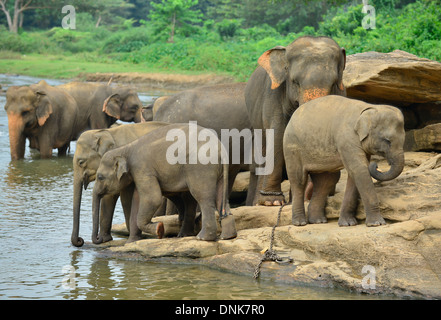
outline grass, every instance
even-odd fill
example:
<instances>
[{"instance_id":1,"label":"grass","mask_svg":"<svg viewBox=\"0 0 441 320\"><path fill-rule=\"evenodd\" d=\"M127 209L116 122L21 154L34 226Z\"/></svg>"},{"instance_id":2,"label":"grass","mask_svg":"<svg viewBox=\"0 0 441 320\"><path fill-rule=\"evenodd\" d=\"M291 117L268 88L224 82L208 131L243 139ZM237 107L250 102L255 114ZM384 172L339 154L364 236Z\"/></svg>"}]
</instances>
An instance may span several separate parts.
<instances>
[{"instance_id":1,"label":"grass","mask_svg":"<svg viewBox=\"0 0 441 320\"><path fill-rule=\"evenodd\" d=\"M38 77L57 79L71 79L76 78L83 73L123 73L127 72L177 74L192 75L203 74L203 72L196 72L174 69L173 71L161 69L157 69L141 64L135 64L127 62L116 62L111 60L107 61L86 61L89 60L100 60L96 56L94 57L79 55L66 56L60 55L42 55L38 54L22 55L16 54L12 55L8 52L1 51L0 54L0 73L17 74Z\"/></svg>"}]
</instances>

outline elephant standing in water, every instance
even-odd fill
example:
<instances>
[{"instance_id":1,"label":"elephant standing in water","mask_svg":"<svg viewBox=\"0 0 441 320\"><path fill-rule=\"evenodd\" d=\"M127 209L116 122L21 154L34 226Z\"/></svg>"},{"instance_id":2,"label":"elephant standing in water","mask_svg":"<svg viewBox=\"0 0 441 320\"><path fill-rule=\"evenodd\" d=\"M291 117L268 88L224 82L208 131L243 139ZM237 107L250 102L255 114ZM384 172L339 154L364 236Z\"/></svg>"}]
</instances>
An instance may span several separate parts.
<instances>
[{"instance_id":1,"label":"elephant standing in water","mask_svg":"<svg viewBox=\"0 0 441 320\"><path fill-rule=\"evenodd\" d=\"M138 228L145 231L153 216L161 205L164 196L173 201L178 207L184 204L185 208L183 222L179 236L194 235L196 207L198 203L202 213L202 230L197 234L198 239L210 241L217 240L217 225L215 215L216 208L222 217L232 216L226 215L228 198L228 163L224 163L221 143L211 131L198 126L191 128L191 124L171 124L153 131L125 146L107 152L103 157L96 173L97 177L93 191L93 230L92 241L99 244L105 240L100 236L98 225L100 199L104 196L118 194L133 183L139 194L139 207L130 218L130 229ZM210 138L209 145L210 160L206 163L199 158L207 146L197 138L202 134ZM221 221L222 228L221 238L228 239L236 236L235 228L226 228ZM191 145L195 144L197 148L192 151ZM172 140L177 137L177 141Z\"/></svg>"},{"instance_id":2,"label":"elephant standing in water","mask_svg":"<svg viewBox=\"0 0 441 320\"><path fill-rule=\"evenodd\" d=\"M285 128L293 112L300 106L310 100L327 95L345 95L345 91L342 83L343 71L345 67L346 56L345 49L341 48L334 40L326 37L313 37L306 36L297 39L286 47L279 46L264 52L258 61L259 66L251 76L245 89L245 97L249 118L253 129L274 129L274 144L264 145L264 154L268 153L267 148L274 148L274 170L270 175L259 176L254 199L252 204L273 205L282 205L285 201L281 188L282 177L285 165L284 161L282 141ZM252 181L258 178L252 175ZM263 142L267 141L264 137Z\"/></svg>"},{"instance_id":3,"label":"elephant standing in water","mask_svg":"<svg viewBox=\"0 0 441 320\"><path fill-rule=\"evenodd\" d=\"M143 121L141 113L142 111L142 104L136 92L130 88L122 87L113 87L108 85L93 83L73 82L57 86L57 87L66 91L74 98L78 105L80 118L79 121L82 126L82 131L90 129L104 129L109 127L118 120L126 122L133 122L138 123Z\"/></svg>"},{"instance_id":4,"label":"elephant standing in water","mask_svg":"<svg viewBox=\"0 0 441 320\"><path fill-rule=\"evenodd\" d=\"M73 161L74 175L74 180L73 229L71 239L72 244L78 247L83 245L84 241L79 235L80 212L82 192L83 186L85 190L89 183L96 180L96 172L98 168L102 157L108 151L123 146L156 129L169 125L168 123L152 122L135 124L128 124L109 129L93 130L85 131L79 138L77 142ZM130 230L130 216L132 203L132 199L134 190L133 189L122 190L121 194L110 195L102 198L101 202L102 218L100 228L101 232L100 236L106 241L112 240L111 231L111 227L115 206L119 196L121 196L121 203L123 207L127 228L129 229L131 240L141 236L136 230Z\"/></svg>"},{"instance_id":5,"label":"elephant standing in water","mask_svg":"<svg viewBox=\"0 0 441 320\"><path fill-rule=\"evenodd\" d=\"M13 86L8 89L6 95L6 103L5 107L8 117L9 136L10 142L11 160L23 159L25 154L26 139L30 139L30 146L40 151L41 158L51 158L54 147L58 149L58 155L61 156L65 155L70 144L70 141L75 140L81 132L82 128L78 120L80 115L76 101L67 93L62 89L50 86L43 80L38 83L30 86Z\"/></svg>"},{"instance_id":6,"label":"elephant standing in water","mask_svg":"<svg viewBox=\"0 0 441 320\"><path fill-rule=\"evenodd\" d=\"M402 172L404 165L404 153L403 148L405 136L403 115L399 109L385 105L373 105L360 101L339 96L327 96L308 102L297 109L292 116L285 131L283 143L287 172L293 196L292 219L294 225L303 225L307 224L304 205L304 191L309 173L314 185L314 192L308 208L308 223L326 223L325 207L328 194L339 180L341 169L346 168L348 175L346 189L338 223L342 226L351 226L357 224L355 216L360 195L366 212L366 226L376 226L386 224L379 211L379 203L371 176L380 181L395 179ZM369 165L370 155L379 155L385 157L390 165L389 172L378 172L376 162Z\"/></svg>"}]
</instances>

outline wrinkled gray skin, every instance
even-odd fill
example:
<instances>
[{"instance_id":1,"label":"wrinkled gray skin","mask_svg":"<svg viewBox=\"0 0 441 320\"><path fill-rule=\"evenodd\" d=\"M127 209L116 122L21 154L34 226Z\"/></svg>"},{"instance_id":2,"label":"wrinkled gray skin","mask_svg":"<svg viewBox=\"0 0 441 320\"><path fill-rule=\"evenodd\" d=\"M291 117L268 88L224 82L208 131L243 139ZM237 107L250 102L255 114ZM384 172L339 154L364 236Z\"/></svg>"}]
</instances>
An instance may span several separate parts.
<instances>
[{"instance_id":1,"label":"wrinkled gray skin","mask_svg":"<svg viewBox=\"0 0 441 320\"><path fill-rule=\"evenodd\" d=\"M134 90L124 87L115 87L108 85L94 83L80 82L71 82L57 87L66 91L76 100L80 113L80 117L79 121L82 125L82 131L90 129L104 129L109 127L118 120L126 122L133 122L138 123L143 121L141 113L142 109L142 103Z\"/></svg>"},{"instance_id":2,"label":"wrinkled gray skin","mask_svg":"<svg viewBox=\"0 0 441 320\"><path fill-rule=\"evenodd\" d=\"M166 99L158 98L153 105L153 120L174 123L187 123L190 121L196 121L199 126L215 130L220 140L222 129L236 129L240 131L251 128L245 103L244 92L246 83L237 83L233 84L226 84L203 87L183 91ZM230 158L229 175L230 190L239 171L242 169L248 170L248 165L244 164L243 155L242 153L240 163L233 163L232 159ZM233 154L231 150L233 143L231 138L229 144L230 157ZM241 153L244 149L244 143L250 143L251 141L244 142L241 138Z\"/></svg>"},{"instance_id":3,"label":"wrinkled gray skin","mask_svg":"<svg viewBox=\"0 0 441 320\"><path fill-rule=\"evenodd\" d=\"M366 226L376 226L386 224L380 213L379 204L371 176L380 181L387 181L395 178L402 172L404 164L404 155L403 148L405 135L403 114L397 108L385 105L373 105L360 101L338 96L327 96L310 101L299 108L293 115L285 131L283 143L287 171L293 197L292 220L294 225L303 225L307 223L304 206L304 191L309 173L314 185L314 192L308 210L308 223L326 223L325 208L327 196L338 181L341 169L345 168L348 173L346 189L338 223L342 226L352 226L357 224L355 216L360 195L366 212ZM385 157L390 165L389 171L383 173L378 171L375 163L369 164L371 154Z\"/></svg>"},{"instance_id":4,"label":"wrinkled gray skin","mask_svg":"<svg viewBox=\"0 0 441 320\"><path fill-rule=\"evenodd\" d=\"M57 148L59 157L65 155L71 141L76 139L77 135L81 133L82 128L78 121L79 115L79 111L75 100L67 93L63 90L50 86L45 81L41 81L37 84L29 86L11 87L7 90L5 107L8 117L8 122L10 143L11 159L15 160L24 158L25 151L26 139L30 140L30 147L40 151L41 158L51 158L53 149Z\"/></svg>"},{"instance_id":5,"label":"wrinkled gray skin","mask_svg":"<svg viewBox=\"0 0 441 320\"><path fill-rule=\"evenodd\" d=\"M252 204L271 205L282 205L285 201L281 189L282 175L285 166L284 162L282 141L285 128L293 112L300 106L310 100L330 94L337 95L346 95L342 82L343 71L345 67L346 53L334 40L326 37L301 37L296 40L286 47L279 46L264 52L258 61L259 65L249 79L245 91L245 99L251 125L255 129L274 129L274 169L272 174L258 177L256 192ZM257 178L251 175L251 181ZM259 192L267 193L271 195L264 195ZM263 151L266 152L266 144Z\"/></svg>"},{"instance_id":6,"label":"wrinkled gray skin","mask_svg":"<svg viewBox=\"0 0 441 320\"><path fill-rule=\"evenodd\" d=\"M81 206L82 188L86 189L89 183L96 180L96 172L99 166L102 156L108 151L130 143L142 136L156 129L168 125L167 123L153 122L148 123L130 124L122 125L114 128L97 130L89 130L84 132L77 141L76 148L73 160L74 176L73 219L73 229L71 239L72 244L78 247L83 245L84 241L79 235L80 211ZM133 193L133 188L124 190L119 194L104 196L101 201L101 215L100 236L104 241L108 241L112 240L111 231L111 227L115 206L119 196L121 196L121 203L123 207L127 228L131 231L129 225ZM138 230L134 230L129 234L132 241L139 237Z\"/></svg>"},{"instance_id":7,"label":"wrinkled gray skin","mask_svg":"<svg viewBox=\"0 0 441 320\"><path fill-rule=\"evenodd\" d=\"M171 130L183 130L188 140L189 134L189 124L170 124L169 126L155 130L127 145L107 152L103 157L96 174L97 178L93 191L93 230L92 241L99 244L104 240L99 236L98 229L99 204L102 197L108 195L114 195L133 183L138 191L139 197L139 205L137 214L131 214L130 229L137 227L143 231L147 232L147 226L155 213L161 205L163 196L172 200L181 199L186 207L184 219L179 236L194 235L196 205L199 204L202 212L202 228L196 238L203 240L217 240L217 227L215 215L215 211L224 212L224 208L227 208L227 194L228 176L223 172L228 172L228 164L221 164L221 156L219 152L218 164L189 164L188 149L186 151L186 164L170 164L166 156L168 148L178 142L166 141L167 133ZM205 142L198 142L198 149L205 144ZM218 148L220 148L220 143L217 139ZM198 132L204 128L198 127Z\"/></svg>"}]
</instances>

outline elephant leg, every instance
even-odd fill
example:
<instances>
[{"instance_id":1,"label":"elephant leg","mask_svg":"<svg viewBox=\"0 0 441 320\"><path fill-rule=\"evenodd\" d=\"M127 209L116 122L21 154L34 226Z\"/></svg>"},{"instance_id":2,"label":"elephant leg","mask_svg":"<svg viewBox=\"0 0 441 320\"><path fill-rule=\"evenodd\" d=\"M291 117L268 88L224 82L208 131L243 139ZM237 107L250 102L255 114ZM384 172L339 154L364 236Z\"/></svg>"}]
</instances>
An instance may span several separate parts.
<instances>
[{"instance_id":1,"label":"elephant leg","mask_svg":"<svg viewBox=\"0 0 441 320\"><path fill-rule=\"evenodd\" d=\"M266 164L268 167L268 162L271 156L273 163L273 170L259 176L259 179L263 179L262 188L257 189L257 198L256 202L258 205L273 206L279 206L286 203L284 196L281 190L281 185L285 163L283 151L283 131L281 126L274 125L270 128L274 129L274 141L267 141L263 149L266 159ZM256 174L257 172L258 168L256 168Z\"/></svg>"},{"instance_id":2,"label":"elephant leg","mask_svg":"<svg viewBox=\"0 0 441 320\"><path fill-rule=\"evenodd\" d=\"M294 161L290 161L287 166L288 179L289 179L292 197L292 224L298 226L302 226L307 224L306 219L304 201L305 189L308 177L307 172L304 172L302 168L298 166L297 162L292 159Z\"/></svg>"},{"instance_id":3,"label":"elephant leg","mask_svg":"<svg viewBox=\"0 0 441 320\"><path fill-rule=\"evenodd\" d=\"M248 190L247 191L246 206L252 206L256 197L257 184L258 180L258 176L256 176L255 171L254 165L250 165L250 173Z\"/></svg>"},{"instance_id":4,"label":"elephant leg","mask_svg":"<svg viewBox=\"0 0 441 320\"><path fill-rule=\"evenodd\" d=\"M169 215L178 214L179 212L179 211L173 201L172 201L168 199L166 201L166 211L165 215Z\"/></svg>"},{"instance_id":5,"label":"elephant leg","mask_svg":"<svg viewBox=\"0 0 441 320\"><path fill-rule=\"evenodd\" d=\"M38 137L38 139L40 150L40 157L43 159L47 159L52 157L53 149L53 144L48 134L44 133Z\"/></svg>"},{"instance_id":6,"label":"elephant leg","mask_svg":"<svg viewBox=\"0 0 441 320\"><path fill-rule=\"evenodd\" d=\"M132 201L134 190L134 184L131 184L125 188L122 189L120 193L120 197L121 203L123 210L127 230L130 232L131 228L131 219Z\"/></svg>"},{"instance_id":7,"label":"elephant leg","mask_svg":"<svg viewBox=\"0 0 441 320\"><path fill-rule=\"evenodd\" d=\"M328 172L316 174L317 173L311 173L310 175L314 189L308 208L308 222L313 224L318 223L326 223L327 219L325 215L325 209L327 198L334 188L340 177L340 171L336 172Z\"/></svg>"},{"instance_id":8,"label":"elephant leg","mask_svg":"<svg viewBox=\"0 0 441 320\"><path fill-rule=\"evenodd\" d=\"M66 156L67 152L68 148L69 150L70 144L71 143L68 143L66 144L60 148L58 148L58 156L61 157Z\"/></svg>"},{"instance_id":9,"label":"elephant leg","mask_svg":"<svg viewBox=\"0 0 441 320\"><path fill-rule=\"evenodd\" d=\"M366 214L366 226L377 226L387 224L381 215L379 206L379 202L370 173L368 169L368 161L364 153L359 155L354 154L353 150L345 150L341 152L343 163L348 172L348 174L353 180L363 202Z\"/></svg>"},{"instance_id":10,"label":"elephant leg","mask_svg":"<svg viewBox=\"0 0 441 320\"><path fill-rule=\"evenodd\" d=\"M137 184L136 188L139 194L139 207L137 211L137 215L136 219L138 228L147 233L151 233L151 226L149 226L152 218L157 211L162 205L163 198L160 186L157 178L152 176L148 176L143 178L142 186L138 185ZM134 212L132 209L132 213ZM132 205L133 208L133 202Z\"/></svg>"},{"instance_id":11,"label":"elephant leg","mask_svg":"<svg viewBox=\"0 0 441 320\"><path fill-rule=\"evenodd\" d=\"M186 193L182 195L182 199L184 203L184 216L182 222L182 224L178 237L194 236L195 234L195 222L197 202L196 201L191 195L190 193Z\"/></svg>"},{"instance_id":12,"label":"elephant leg","mask_svg":"<svg viewBox=\"0 0 441 320\"><path fill-rule=\"evenodd\" d=\"M103 239L103 242L111 241L113 239L111 235L111 230L114 212L115 207L119 196L117 194L116 196L110 195L105 195L101 200L100 224L99 236Z\"/></svg>"},{"instance_id":13,"label":"elephant leg","mask_svg":"<svg viewBox=\"0 0 441 320\"><path fill-rule=\"evenodd\" d=\"M357 220L355 219L355 215L357 210L359 199L359 194L354 182L352 178L348 176L346 187L339 218L338 222L339 226L352 226L357 225Z\"/></svg>"}]
</instances>

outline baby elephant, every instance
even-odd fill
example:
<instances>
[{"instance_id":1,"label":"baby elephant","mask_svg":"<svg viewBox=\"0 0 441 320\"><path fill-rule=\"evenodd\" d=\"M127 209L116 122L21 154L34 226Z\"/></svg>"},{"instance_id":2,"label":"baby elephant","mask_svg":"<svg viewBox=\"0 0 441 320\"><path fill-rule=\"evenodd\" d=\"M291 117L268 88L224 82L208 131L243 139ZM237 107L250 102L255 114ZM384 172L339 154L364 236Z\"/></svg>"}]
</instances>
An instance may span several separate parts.
<instances>
[{"instance_id":1,"label":"baby elephant","mask_svg":"<svg viewBox=\"0 0 441 320\"><path fill-rule=\"evenodd\" d=\"M314 186L314 190L308 209L308 223L326 223L325 206L328 194L332 191L340 176L340 170L346 167L348 178L344 198L338 222L340 226L352 226L357 224L355 217L359 195L363 202L366 213L366 226L376 226L386 224L380 213L378 200L371 177L381 181L393 180L402 172L404 164L403 144L405 136L403 115L397 108L385 105L374 105L340 96L327 96L310 101L297 109L291 118L284 134L284 155L293 198L292 221L294 225L306 225L304 203L304 191L309 173ZM376 163L369 164L371 154L386 157L391 168L386 172L378 172Z\"/></svg>"},{"instance_id":2,"label":"baby elephant","mask_svg":"<svg viewBox=\"0 0 441 320\"><path fill-rule=\"evenodd\" d=\"M137 215L132 212L130 219L130 230L137 227L147 233L147 226L162 203L162 197L165 196L180 206L182 200L185 207L184 219L181 229L180 236L193 235L195 222L196 207L198 203L202 213L202 228L196 238L203 240L217 240L217 225L215 215L216 208L222 216L231 221L232 217L224 214L227 209L228 183L228 163L222 160L221 144L218 138L210 131L194 124L191 129L189 124L170 124L169 126L157 129L145 135L128 145L109 151L104 154L97 171L95 185L93 191L93 229L92 242L97 243L103 242L98 235L99 199L106 195L119 193L122 189L133 183L138 192L139 196ZM222 230L221 239L228 239L237 236L233 221L227 229L222 221ZM204 165L202 161L194 161L206 153L210 153L210 161ZM208 142L201 143L200 138L202 130L207 139L207 132L212 135ZM175 143L173 137L179 137Z\"/></svg>"}]
</instances>

